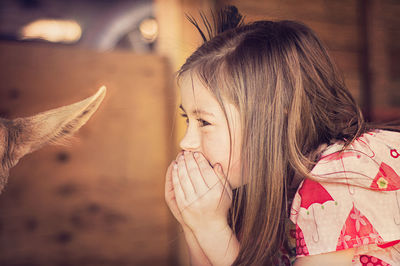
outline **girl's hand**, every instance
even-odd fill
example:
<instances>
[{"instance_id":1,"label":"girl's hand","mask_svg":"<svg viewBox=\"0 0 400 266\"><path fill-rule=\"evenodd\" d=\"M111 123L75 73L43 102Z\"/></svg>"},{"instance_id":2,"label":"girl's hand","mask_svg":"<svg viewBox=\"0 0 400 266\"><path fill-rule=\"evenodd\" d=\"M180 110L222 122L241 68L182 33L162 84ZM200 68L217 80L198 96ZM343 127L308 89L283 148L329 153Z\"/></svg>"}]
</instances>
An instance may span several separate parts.
<instances>
[{"instance_id":1,"label":"girl's hand","mask_svg":"<svg viewBox=\"0 0 400 266\"><path fill-rule=\"evenodd\" d=\"M176 202L176 200L174 188L172 180L172 172L173 166L176 162L177 161L172 161L172 162L169 166L166 173L165 190L165 200L170 210L174 216L177 221L181 224L181 226L185 227L182 216ZM179 155L184 153L181 153L177 156L181 156Z\"/></svg>"},{"instance_id":2,"label":"girl's hand","mask_svg":"<svg viewBox=\"0 0 400 266\"><path fill-rule=\"evenodd\" d=\"M227 228L227 214L232 201L232 191L223 173L222 167L217 163L213 168L201 153L194 153L185 151L183 155L179 156L176 163L173 163L172 174L173 191L175 192L175 202L180 214L175 216L178 220L180 219L195 232L205 230L221 230Z\"/></svg>"}]
</instances>

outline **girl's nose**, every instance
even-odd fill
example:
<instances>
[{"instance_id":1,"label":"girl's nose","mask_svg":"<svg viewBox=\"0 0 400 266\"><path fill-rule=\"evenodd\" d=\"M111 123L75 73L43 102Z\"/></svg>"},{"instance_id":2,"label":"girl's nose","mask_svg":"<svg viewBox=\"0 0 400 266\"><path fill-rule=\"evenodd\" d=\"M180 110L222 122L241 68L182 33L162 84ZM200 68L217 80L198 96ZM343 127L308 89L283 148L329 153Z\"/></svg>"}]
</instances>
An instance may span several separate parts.
<instances>
[{"instance_id":1,"label":"girl's nose","mask_svg":"<svg viewBox=\"0 0 400 266\"><path fill-rule=\"evenodd\" d=\"M190 127L188 127L185 135L180 142L180 147L182 150L193 151L199 151L200 147L200 139L198 134L195 129L193 129Z\"/></svg>"}]
</instances>

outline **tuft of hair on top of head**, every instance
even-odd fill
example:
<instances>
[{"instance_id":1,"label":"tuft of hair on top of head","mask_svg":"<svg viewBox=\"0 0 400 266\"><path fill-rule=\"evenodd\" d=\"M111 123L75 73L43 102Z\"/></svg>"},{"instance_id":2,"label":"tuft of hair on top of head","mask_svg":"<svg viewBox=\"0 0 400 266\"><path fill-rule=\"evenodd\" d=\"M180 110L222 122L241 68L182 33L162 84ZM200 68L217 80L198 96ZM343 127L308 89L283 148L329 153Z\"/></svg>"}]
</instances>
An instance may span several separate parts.
<instances>
[{"instance_id":1,"label":"tuft of hair on top of head","mask_svg":"<svg viewBox=\"0 0 400 266\"><path fill-rule=\"evenodd\" d=\"M202 23L205 28L205 31L202 30L199 24L196 20L192 15L186 14L186 17L190 23L194 25L199 32L204 42L206 42L210 40L216 36L221 33L241 26L244 22L244 18L238 11L237 7L230 5L232 6L227 6L218 11L216 15L211 10L211 15L212 21L210 21L205 14L201 10L199 13Z\"/></svg>"}]
</instances>

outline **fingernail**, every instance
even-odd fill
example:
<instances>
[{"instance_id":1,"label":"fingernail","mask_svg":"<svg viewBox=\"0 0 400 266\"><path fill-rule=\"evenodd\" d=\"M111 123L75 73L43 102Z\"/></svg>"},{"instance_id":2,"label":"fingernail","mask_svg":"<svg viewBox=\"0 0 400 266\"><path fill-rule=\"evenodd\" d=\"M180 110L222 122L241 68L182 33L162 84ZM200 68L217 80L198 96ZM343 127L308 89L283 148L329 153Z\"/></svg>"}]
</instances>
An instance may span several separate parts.
<instances>
[{"instance_id":1,"label":"fingernail","mask_svg":"<svg viewBox=\"0 0 400 266\"><path fill-rule=\"evenodd\" d=\"M183 160L184 158L183 154L182 156L181 154L179 157L179 160Z\"/></svg>"},{"instance_id":2,"label":"fingernail","mask_svg":"<svg viewBox=\"0 0 400 266\"><path fill-rule=\"evenodd\" d=\"M177 164L178 163L174 162L173 167L175 169L177 169Z\"/></svg>"}]
</instances>

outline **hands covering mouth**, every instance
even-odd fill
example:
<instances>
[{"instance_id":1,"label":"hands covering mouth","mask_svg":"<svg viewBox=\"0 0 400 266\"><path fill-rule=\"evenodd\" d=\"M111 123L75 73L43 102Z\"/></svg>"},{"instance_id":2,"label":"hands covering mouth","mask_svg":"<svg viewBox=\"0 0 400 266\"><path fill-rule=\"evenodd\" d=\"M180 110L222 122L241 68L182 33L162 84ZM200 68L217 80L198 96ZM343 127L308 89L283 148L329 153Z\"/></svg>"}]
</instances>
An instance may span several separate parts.
<instances>
[{"instance_id":1,"label":"hands covering mouth","mask_svg":"<svg viewBox=\"0 0 400 266\"><path fill-rule=\"evenodd\" d=\"M182 226L188 226L192 231L202 230L208 228L224 228L227 224L227 216L232 200L232 190L229 185L223 172L222 167L219 163L212 166L202 153L185 151L178 154L177 158L171 164L168 169L166 177L165 195L168 206L175 217Z\"/></svg>"}]
</instances>

